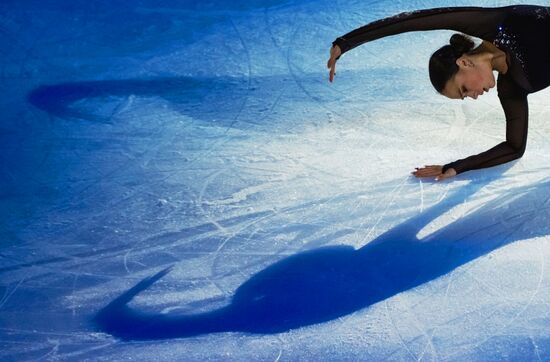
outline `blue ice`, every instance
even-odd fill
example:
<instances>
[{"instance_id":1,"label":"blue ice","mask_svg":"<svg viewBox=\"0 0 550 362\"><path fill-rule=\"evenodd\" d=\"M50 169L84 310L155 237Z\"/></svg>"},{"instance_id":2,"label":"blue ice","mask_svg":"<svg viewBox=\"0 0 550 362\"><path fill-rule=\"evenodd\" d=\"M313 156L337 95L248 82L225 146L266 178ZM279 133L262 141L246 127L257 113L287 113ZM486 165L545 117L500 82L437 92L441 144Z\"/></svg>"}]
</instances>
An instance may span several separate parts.
<instances>
[{"instance_id":1,"label":"blue ice","mask_svg":"<svg viewBox=\"0 0 550 362\"><path fill-rule=\"evenodd\" d=\"M506 127L497 95L492 92L475 101L456 102L437 95L428 81L426 65L432 51L446 42L451 32L441 31L406 34L371 42L340 58L335 83L330 84L325 66L332 39L363 24L400 12L440 6L504 6L512 1L301 1L283 0L86 2L26 1L0 3L1 86L0 157L0 359L5 360L450 360L550 360L550 285L546 263L550 253L549 90L530 95L530 132L526 155L516 162L489 169L464 173L446 183L410 177L415 166L445 163L484 150L502 141Z\"/></svg>"}]
</instances>

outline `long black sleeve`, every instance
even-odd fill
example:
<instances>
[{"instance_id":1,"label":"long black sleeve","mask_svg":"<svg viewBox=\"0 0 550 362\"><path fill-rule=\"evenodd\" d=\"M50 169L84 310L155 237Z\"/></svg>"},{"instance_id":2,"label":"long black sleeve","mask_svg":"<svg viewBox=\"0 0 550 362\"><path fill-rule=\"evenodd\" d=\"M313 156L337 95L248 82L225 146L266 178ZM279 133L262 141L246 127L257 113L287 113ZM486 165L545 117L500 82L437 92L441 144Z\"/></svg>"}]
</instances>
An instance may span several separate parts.
<instances>
[{"instance_id":1,"label":"long black sleeve","mask_svg":"<svg viewBox=\"0 0 550 362\"><path fill-rule=\"evenodd\" d=\"M457 31L490 41L495 38L499 24L505 17L507 8L454 7L450 8L437 8L403 13L373 22L352 31L336 39L333 44L338 45L343 53L352 49L364 43L385 37L407 32L444 29Z\"/></svg>"},{"instance_id":2,"label":"long black sleeve","mask_svg":"<svg viewBox=\"0 0 550 362\"><path fill-rule=\"evenodd\" d=\"M444 166L443 172L452 167L458 174L466 171L490 167L508 162L521 157L525 150L527 140L528 126L528 110L527 93L515 84L509 76L500 76L498 83L499 98L506 117L506 141L484 152L451 163Z\"/></svg>"}]
</instances>

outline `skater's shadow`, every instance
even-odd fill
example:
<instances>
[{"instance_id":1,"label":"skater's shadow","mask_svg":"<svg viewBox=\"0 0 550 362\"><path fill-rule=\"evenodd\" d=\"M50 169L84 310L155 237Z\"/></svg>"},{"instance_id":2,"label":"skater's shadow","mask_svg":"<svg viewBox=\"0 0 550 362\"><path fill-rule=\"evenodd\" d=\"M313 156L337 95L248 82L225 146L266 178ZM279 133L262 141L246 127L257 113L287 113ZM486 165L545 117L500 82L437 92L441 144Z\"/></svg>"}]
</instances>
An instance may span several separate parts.
<instances>
[{"instance_id":1,"label":"skater's shadow","mask_svg":"<svg viewBox=\"0 0 550 362\"><path fill-rule=\"evenodd\" d=\"M163 77L165 78L91 81L83 81L40 86L29 93L26 99L34 106L57 118L73 120L84 120L101 123L112 123L112 116L122 109L126 108L131 101L132 97L149 98L160 98L166 100L173 110L190 116L194 118L212 120L221 117L231 120L238 114L246 95L251 89L246 79L225 77L212 78L188 77ZM93 112L86 109L82 102L98 102L102 107L97 106L93 107ZM106 108L105 104L108 99L112 99L114 106L103 111L99 108ZM219 94L227 94L232 96L225 99Z\"/></svg>"},{"instance_id":2,"label":"skater's shadow","mask_svg":"<svg viewBox=\"0 0 550 362\"><path fill-rule=\"evenodd\" d=\"M504 195L488 202L475 211L423 238L416 237L422 228L484 186L487 182L473 182L429 209L391 229L359 250L344 246L326 247L301 253L282 260L256 274L237 289L230 305L211 312L188 315L150 314L135 310L126 305L137 295L170 271L166 269L142 281L109 304L96 315L95 322L99 329L122 339L133 340L187 337L207 333L227 331L238 331L252 333L275 333L330 320L349 314L449 273L453 269L514 241L549 234L550 227L542 227L533 217L549 214L548 206L533 204L533 193L550 191L550 180L536 185L514 188Z\"/></svg>"}]
</instances>

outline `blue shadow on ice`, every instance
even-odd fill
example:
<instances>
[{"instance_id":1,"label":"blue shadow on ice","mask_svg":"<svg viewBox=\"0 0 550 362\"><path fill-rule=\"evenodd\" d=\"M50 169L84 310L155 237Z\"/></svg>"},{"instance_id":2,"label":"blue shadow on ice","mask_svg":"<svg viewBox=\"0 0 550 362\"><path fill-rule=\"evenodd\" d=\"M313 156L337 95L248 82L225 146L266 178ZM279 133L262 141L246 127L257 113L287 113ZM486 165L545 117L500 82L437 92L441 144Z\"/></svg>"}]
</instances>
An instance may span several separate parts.
<instances>
[{"instance_id":1,"label":"blue shadow on ice","mask_svg":"<svg viewBox=\"0 0 550 362\"><path fill-rule=\"evenodd\" d=\"M27 95L27 99L31 104L53 116L64 119L80 119L103 123L110 123L112 114L102 115L94 114L79 107L78 102L84 101L88 102L96 100L103 103L106 98L121 98L126 99L131 96L150 97L159 97L167 100L173 109L196 118L210 119L217 118L221 115L228 119L232 119L240 111L242 102L249 89L248 80L240 78L220 77L215 78L183 77L161 77L149 79L133 79L111 80L81 81L39 86ZM220 98L219 94L231 94L231 102Z\"/></svg>"},{"instance_id":2,"label":"blue shadow on ice","mask_svg":"<svg viewBox=\"0 0 550 362\"><path fill-rule=\"evenodd\" d=\"M548 209L537 208L529 204L533 199L524 195L550 190L550 182L514 189L507 194L489 202L470 214L422 239L417 238L418 232L428 223L460 203L489 182L473 181L434 206L388 231L359 250L343 246L325 247L297 254L282 260L259 272L237 289L230 305L213 311L191 315L150 314L132 309L127 305L133 298L169 272L168 268L142 281L106 306L94 318L99 329L124 340L142 340L187 337L208 333L234 331L253 333L272 334L327 321L350 314L444 275L458 267L514 241L550 233L545 227L532 231L529 225L535 214L548 213Z\"/></svg>"}]
</instances>

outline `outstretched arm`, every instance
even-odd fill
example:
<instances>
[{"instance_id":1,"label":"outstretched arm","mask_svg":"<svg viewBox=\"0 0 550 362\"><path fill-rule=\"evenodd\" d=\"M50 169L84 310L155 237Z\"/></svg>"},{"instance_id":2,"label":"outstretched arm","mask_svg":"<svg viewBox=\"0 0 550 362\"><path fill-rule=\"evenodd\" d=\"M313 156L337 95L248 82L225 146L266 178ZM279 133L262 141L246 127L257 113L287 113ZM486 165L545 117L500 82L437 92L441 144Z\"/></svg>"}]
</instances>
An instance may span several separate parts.
<instances>
[{"instance_id":1,"label":"outstretched arm","mask_svg":"<svg viewBox=\"0 0 550 362\"><path fill-rule=\"evenodd\" d=\"M455 7L448 7L407 12L373 22L352 31L336 39L332 45L338 45L342 54L364 43L385 37L407 32L444 29L457 31L490 41L495 38L498 26L505 16L507 8Z\"/></svg>"},{"instance_id":2,"label":"outstretched arm","mask_svg":"<svg viewBox=\"0 0 550 362\"><path fill-rule=\"evenodd\" d=\"M482 153L460 160L448 164L443 167L443 172L452 167L457 173L499 165L519 158L523 155L526 146L528 129L528 108L527 95L506 76L500 76L498 87L500 101L506 117L506 140L494 147Z\"/></svg>"}]
</instances>

